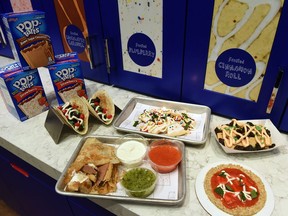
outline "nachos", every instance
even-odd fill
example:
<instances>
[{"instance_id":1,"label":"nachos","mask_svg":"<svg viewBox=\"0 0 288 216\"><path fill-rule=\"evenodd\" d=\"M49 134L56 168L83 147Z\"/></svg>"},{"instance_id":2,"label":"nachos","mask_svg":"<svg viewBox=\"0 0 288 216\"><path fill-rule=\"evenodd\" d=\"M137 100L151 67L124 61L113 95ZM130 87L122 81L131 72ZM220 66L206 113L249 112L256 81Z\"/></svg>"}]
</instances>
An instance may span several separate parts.
<instances>
[{"instance_id":1,"label":"nachos","mask_svg":"<svg viewBox=\"0 0 288 216\"><path fill-rule=\"evenodd\" d=\"M148 110L144 110L144 112L139 115L138 120L135 121L133 127L139 127L141 132L146 132L156 134L163 134L174 137L188 134L195 128L196 122L193 118L190 117L188 113L184 110L178 110L162 108L155 108Z\"/></svg>"}]
</instances>

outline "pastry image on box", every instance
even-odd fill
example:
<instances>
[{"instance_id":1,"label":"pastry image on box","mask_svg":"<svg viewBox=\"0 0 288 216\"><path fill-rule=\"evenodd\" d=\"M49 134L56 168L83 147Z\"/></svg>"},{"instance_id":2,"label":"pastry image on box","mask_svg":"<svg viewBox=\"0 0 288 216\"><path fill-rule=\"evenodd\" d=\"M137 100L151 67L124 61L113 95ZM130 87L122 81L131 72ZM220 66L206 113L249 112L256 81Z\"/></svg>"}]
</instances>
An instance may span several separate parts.
<instances>
[{"instance_id":1,"label":"pastry image on box","mask_svg":"<svg viewBox=\"0 0 288 216\"><path fill-rule=\"evenodd\" d=\"M49 60L54 54L52 46L48 41L42 41L25 48L20 51L22 55L28 64L32 68L36 68L40 67L44 65L48 65L49 64Z\"/></svg>"},{"instance_id":2,"label":"pastry image on box","mask_svg":"<svg viewBox=\"0 0 288 216\"><path fill-rule=\"evenodd\" d=\"M19 63L14 63L7 66L2 70L0 68L0 80L1 94L7 108L10 113L20 120L23 121L39 114L47 110L48 110L49 106L38 71L37 69L23 71Z\"/></svg>"},{"instance_id":3,"label":"pastry image on box","mask_svg":"<svg viewBox=\"0 0 288 216\"><path fill-rule=\"evenodd\" d=\"M28 98L27 98L21 102L18 106L27 117L30 118L42 112L46 107L46 100L43 96L42 92L40 91L38 92L37 92L33 95Z\"/></svg>"},{"instance_id":4,"label":"pastry image on box","mask_svg":"<svg viewBox=\"0 0 288 216\"><path fill-rule=\"evenodd\" d=\"M257 101L265 74L279 20L284 2L284 0L267 1L265 0L254 1L234 0L215 0L212 25L211 29L209 51L206 71L205 84L204 89L252 101ZM219 75L217 68L222 67L227 74ZM245 83L243 77L250 77ZM222 80L228 79L228 84ZM225 55L224 61L220 61L221 59ZM252 63L247 63L248 58Z\"/></svg>"},{"instance_id":5,"label":"pastry image on box","mask_svg":"<svg viewBox=\"0 0 288 216\"><path fill-rule=\"evenodd\" d=\"M45 20L45 13L41 11L32 11L13 13L9 13L3 14L3 21L10 45L12 49L14 57L17 61L19 61L23 69L23 70L27 70L50 65L54 63L54 53L52 44L50 38Z\"/></svg>"},{"instance_id":6,"label":"pastry image on box","mask_svg":"<svg viewBox=\"0 0 288 216\"><path fill-rule=\"evenodd\" d=\"M82 90L82 84L76 83L75 85L71 86L70 86L59 91L58 94L61 98L64 101L68 101L72 98L76 96L82 95L82 94L86 95L85 92L82 92L83 88Z\"/></svg>"},{"instance_id":7,"label":"pastry image on box","mask_svg":"<svg viewBox=\"0 0 288 216\"><path fill-rule=\"evenodd\" d=\"M48 67L51 79L52 80L57 99L59 105L63 105L64 103L69 101L77 96L87 98L86 89L82 72L81 68L81 64L79 59L77 53L73 52L72 53L60 54L55 56L56 63Z\"/></svg>"}]
</instances>

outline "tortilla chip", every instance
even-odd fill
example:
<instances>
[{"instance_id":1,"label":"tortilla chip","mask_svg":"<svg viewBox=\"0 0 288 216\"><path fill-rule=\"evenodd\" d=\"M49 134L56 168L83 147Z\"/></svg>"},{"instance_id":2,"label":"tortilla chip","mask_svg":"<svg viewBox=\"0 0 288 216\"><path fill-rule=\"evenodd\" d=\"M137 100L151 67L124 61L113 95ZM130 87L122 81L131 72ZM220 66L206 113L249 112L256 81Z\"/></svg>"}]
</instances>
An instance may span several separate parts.
<instances>
[{"instance_id":1,"label":"tortilla chip","mask_svg":"<svg viewBox=\"0 0 288 216\"><path fill-rule=\"evenodd\" d=\"M72 178L74 173L80 171L84 165L88 164L92 164L97 167L109 163L109 166L105 174L105 176L99 186L95 182L97 181L91 181L93 185L91 188L89 186L89 194L105 194L116 191L117 187L117 183L119 180L118 169L118 165L120 162L116 156L115 151L117 150L112 146L106 145L102 143L97 139L93 137L88 137L79 152L74 162L71 164L66 173L63 183L65 186L71 183ZM75 193L77 191L74 189Z\"/></svg>"}]
</instances>

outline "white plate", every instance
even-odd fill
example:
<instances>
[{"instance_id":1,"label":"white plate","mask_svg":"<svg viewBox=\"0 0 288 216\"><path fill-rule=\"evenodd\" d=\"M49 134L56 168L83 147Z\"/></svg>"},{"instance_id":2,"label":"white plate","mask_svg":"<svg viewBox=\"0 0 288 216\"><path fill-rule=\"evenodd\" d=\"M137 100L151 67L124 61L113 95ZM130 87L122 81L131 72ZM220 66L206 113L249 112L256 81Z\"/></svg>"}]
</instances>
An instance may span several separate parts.
<instances>
[{"instance_id":1,"label":"white plate","mask_svg":"<svg viewBox=\"0 0 288 216\"><path fill-rule=\"evenodd\" d=\"M254 170L244 165L233 162L221 161L223 162L218 162L205 166L199 173L196 179L195 187L196 193L197 196L199 201L205 210L210 214L214 216L215 215L223 216L224 215L229 215L214 205L209 199L205 192L204 185L205 176L210 169L217 166L221 164L232 164L239 165L246 169L251 171L259 177L263 183L266 191L267 197L266 202L264 206L256 215L259 216L270 216L274 208L274 196L271 188L266 180Z\"/></svg>"},{"instance_id":2,"label":"white plate","mask_svg":"<svg viewBox=\"0 0 288 216\"><path fill-rule=\"evenodd\" d=\"M272 141L275 145L275 147L267 149L251 151L237 150L229 148L221 144L216 137L215 131L214 130L216 127L213 128L213 134L217 142L225 152L230 154L235 153L247 153L264 152L271 151L278 148L279 146L283 144L283 142L281 139L282 135L271 121L270 119L260 119L256 120L242 120L238 122L250 122L256 125L262 125L269 129L271 133L271 137ZM229 122L221 124L222 125L224 124L228 124L232 121L229 121ZM221 126L219 125L216 126Z\"/></svg>"}]
</instances>

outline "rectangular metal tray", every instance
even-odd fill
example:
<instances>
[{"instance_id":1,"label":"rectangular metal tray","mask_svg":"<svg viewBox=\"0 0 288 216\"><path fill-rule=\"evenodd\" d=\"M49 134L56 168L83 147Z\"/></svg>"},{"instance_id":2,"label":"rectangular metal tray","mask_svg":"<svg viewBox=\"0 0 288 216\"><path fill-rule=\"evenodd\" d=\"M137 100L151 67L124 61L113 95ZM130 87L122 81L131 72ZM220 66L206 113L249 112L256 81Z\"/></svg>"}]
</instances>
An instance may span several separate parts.
<instances>
[{"instance_id":1,"label":"rectangular metal tray","mask_svg":"<svg viewBox=\"0 0 288 216\"><path fill-rule=\"evenodd\" d=\"M211 113L211 109L207 106L185 103L165 100L153 99L141 97L134 97L128 102L120 114L116 119L113 124L114 128L120 131L131 133L138 133L144 136L153 137L159 137L163 138L174 139L184 142L188 144L196 145L200 145L205 143L208 137L210 124ZM154 134L140 131L136 129L134 130L129 129L121 127L121 123L125 121L129 116L134 109L137 103L141 103L146 105L155 106L160 108L163 107L178 110L185 110L190 113L198 114L202 114L206 113L206 119L203 119L204 123L204 127L203 136L201 140L186 139L180 136L178 137L173 137L167 136L163 134Z\"/></svg>"},{"instance_id":2,"label":"rectangular metal tray","mask_svg":"<svg viewBox=\"0 0 288 216\"><path fill-rule=\"evenodd\" d=\"M182 161L178 164L178 198L173 200L169 199L146 198L140 198L125 196L106 195L94 194L86 194L74 192L67 192L63 190L65 186L63 180L64 182L65 175L72 163L74 162L87 138L93 137L98 139L101 142L105 144L115 145L117 148L117 141L121 136L88 136L83 138L82 138L70 159L61 175L56 184L55 187L56 192L62 195L90 198L97 198L104 199L117 200L123 202L145 203L149 204L164 205L180 205L183 203L186 193L186 158L185 147L184 143L180 142L183 153L183 157ZM147 138L149 144L154 140L158 139L152 139Z\"/></svg>"}]
</instances>

